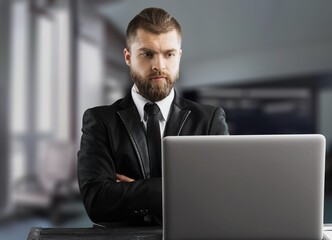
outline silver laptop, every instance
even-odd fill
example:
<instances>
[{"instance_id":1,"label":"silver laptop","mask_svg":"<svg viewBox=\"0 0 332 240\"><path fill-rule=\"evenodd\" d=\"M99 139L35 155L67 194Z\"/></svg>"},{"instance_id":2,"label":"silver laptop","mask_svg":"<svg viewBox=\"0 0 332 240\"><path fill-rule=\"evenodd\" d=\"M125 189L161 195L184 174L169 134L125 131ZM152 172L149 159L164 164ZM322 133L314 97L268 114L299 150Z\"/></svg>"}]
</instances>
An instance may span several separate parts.
<instances>
[{"instance_id":1,"label":"silver laptop","mask_svg":"<svg viewBox=\"0 0 332 240\"><path fill-rule=\"evenodd\" d=\"M166 137L163 141L163 238L175 240L182 239L280 239L311 239L321 240L323 236L324 175L325 157L325 138L321 135L250 135L246 136L188 136Z\"/></svg>"}]
</instances>

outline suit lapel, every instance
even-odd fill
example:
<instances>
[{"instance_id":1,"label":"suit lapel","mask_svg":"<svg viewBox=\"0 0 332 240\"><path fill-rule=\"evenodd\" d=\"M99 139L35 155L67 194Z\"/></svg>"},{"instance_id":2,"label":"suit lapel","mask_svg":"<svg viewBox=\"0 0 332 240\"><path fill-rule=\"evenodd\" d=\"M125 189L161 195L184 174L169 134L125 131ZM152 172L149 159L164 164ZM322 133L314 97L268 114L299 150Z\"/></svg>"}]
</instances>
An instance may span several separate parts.
<instances>
[{"instance_id":1,"label":"suit lapel","mask_svg":"<svg viewBox=\"0 0 332 240\"><path fill-rule=\"evenodd\" d=\"M186 108L187 107L185 103L175 94L175 97L172 105L171 108L170 114L167 122L164 136L175 136L180 135L180 133L191 111Z\"/></svg>"},{"instance_id":2,"label":"suit lapel","mask_svg":"<svg viewBox=\"0 0 332 240\"><path fill-rule=\"evenodd\" d=\"M144 128L140 120L138 111L132 99L130 94L124 98L120 104L121 110L118 111L118 114L123 122L126 128L134 147L144 178L150 178L150 169L148 152L146 139L145 132Z\"/></svg>"},{"instance_id":3,"label":"suit lapel","mask_svg":"<svg viewBox=\"0 0 332 240\"><path fill-rule=\"evenodd\" d=\"M144 178L150 178L150 169L149 158L146 139L144 127L140 120L139 114L130 94L128 94L122 101L120 104L120 109L118 113L129 135L131 141L134 147ZM190 113L190 110L188 110L186 105L175 93L175 96L167 122L164 136L174 136L179 135Z\"/></svg>"}]
</instances>

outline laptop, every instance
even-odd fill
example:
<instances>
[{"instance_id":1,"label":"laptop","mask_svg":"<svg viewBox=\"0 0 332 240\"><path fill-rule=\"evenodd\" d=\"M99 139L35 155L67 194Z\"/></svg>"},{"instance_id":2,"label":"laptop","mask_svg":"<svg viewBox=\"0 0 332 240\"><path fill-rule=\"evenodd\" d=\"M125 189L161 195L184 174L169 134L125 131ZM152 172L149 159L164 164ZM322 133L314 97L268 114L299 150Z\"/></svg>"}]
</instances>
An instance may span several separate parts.
<instances>
[{"instance_id":1,"label":"laptop","mask_svg":"<svg viewBox=\"0 0 332 240\"><path fill-rule=\"evenodd\" d=\"M279 239L306 239L319 240L323 239L324 178L325 170L325 138L321 135L257 135L235 136L175 136L163 138L163 156L163 238L175 240L182 239Z\"/></svg>"}]
</instances>

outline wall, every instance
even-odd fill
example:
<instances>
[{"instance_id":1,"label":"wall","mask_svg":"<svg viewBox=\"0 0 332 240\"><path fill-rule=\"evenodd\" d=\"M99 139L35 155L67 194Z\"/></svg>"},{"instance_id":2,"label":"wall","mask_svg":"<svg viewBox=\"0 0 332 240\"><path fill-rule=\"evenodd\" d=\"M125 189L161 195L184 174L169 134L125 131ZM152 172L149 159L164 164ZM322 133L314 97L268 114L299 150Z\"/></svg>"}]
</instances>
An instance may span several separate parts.
<instances>
[{"instance_id":1,"label":"wall","mask_svg":"<svg viewBox=\"0 0 332 240\"><path fill-rule=\"evenodd\" d=\"M5 209L7 204L8 180L8 170L9 166L8 155L9 142L8 141L9 137L8 126L9 125L8 118L9 114L8 103L9 94L8 96L9 88L9 60L10 38L9 40L10 32L10 6L9 1L2 0L0 3L0 55L0 154L1 152L0 161L0 216Z\"/></svg>"},{"instance_id":2,"label":"wall","mask_svg":"<svg viewBox=\"0 0 332 240\"><path fill-rule=\"evenodd\" d=\"M319 94L319 107L320 105L319 112L318 120L319 132L322 134L326 137L327 142L326 147L327 145L327 150L331 148L332 146L332 125L331 127L332 119L332 113L331 109L332 97L332 92L331 88L327 89L323 89Z\"/></svg>"},{"instance_id":3,"label":"wall","mask_svg":"<svg viewBox=\"0 0 332 240\"><path fill-rule=\"evenodd\" d=\"M236 55L214 59L207 59L192 63L184 66L180 83L183 88L209 84L249 83L253 80L257 80L268 81L268 79L275 79L279 77L291 76L327 72L332 72L332 43L320 43L322 44L291 46L279 49L263 49L260 51L250 52L246 52Z\"/></svg>"}]
</instances>

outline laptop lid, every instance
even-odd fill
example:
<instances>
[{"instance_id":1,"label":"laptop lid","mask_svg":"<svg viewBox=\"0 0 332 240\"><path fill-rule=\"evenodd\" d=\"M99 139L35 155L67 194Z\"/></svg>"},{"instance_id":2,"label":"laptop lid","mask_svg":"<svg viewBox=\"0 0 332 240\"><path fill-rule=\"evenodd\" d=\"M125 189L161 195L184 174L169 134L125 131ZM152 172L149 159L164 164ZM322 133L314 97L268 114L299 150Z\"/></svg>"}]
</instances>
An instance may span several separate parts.
<instances>
[{"instance_id":1,"label":"laptop lid","mask_svg":"<svg viewBox=\"0 0 332 240\"><path fill-rule=\"evenodd\" d=\"M249 135L247 136L179 136L167 137L163 139L163 239L271 239L322 239L324 188L325 138L321 135Z\"/></svg>"}]
</instances>

